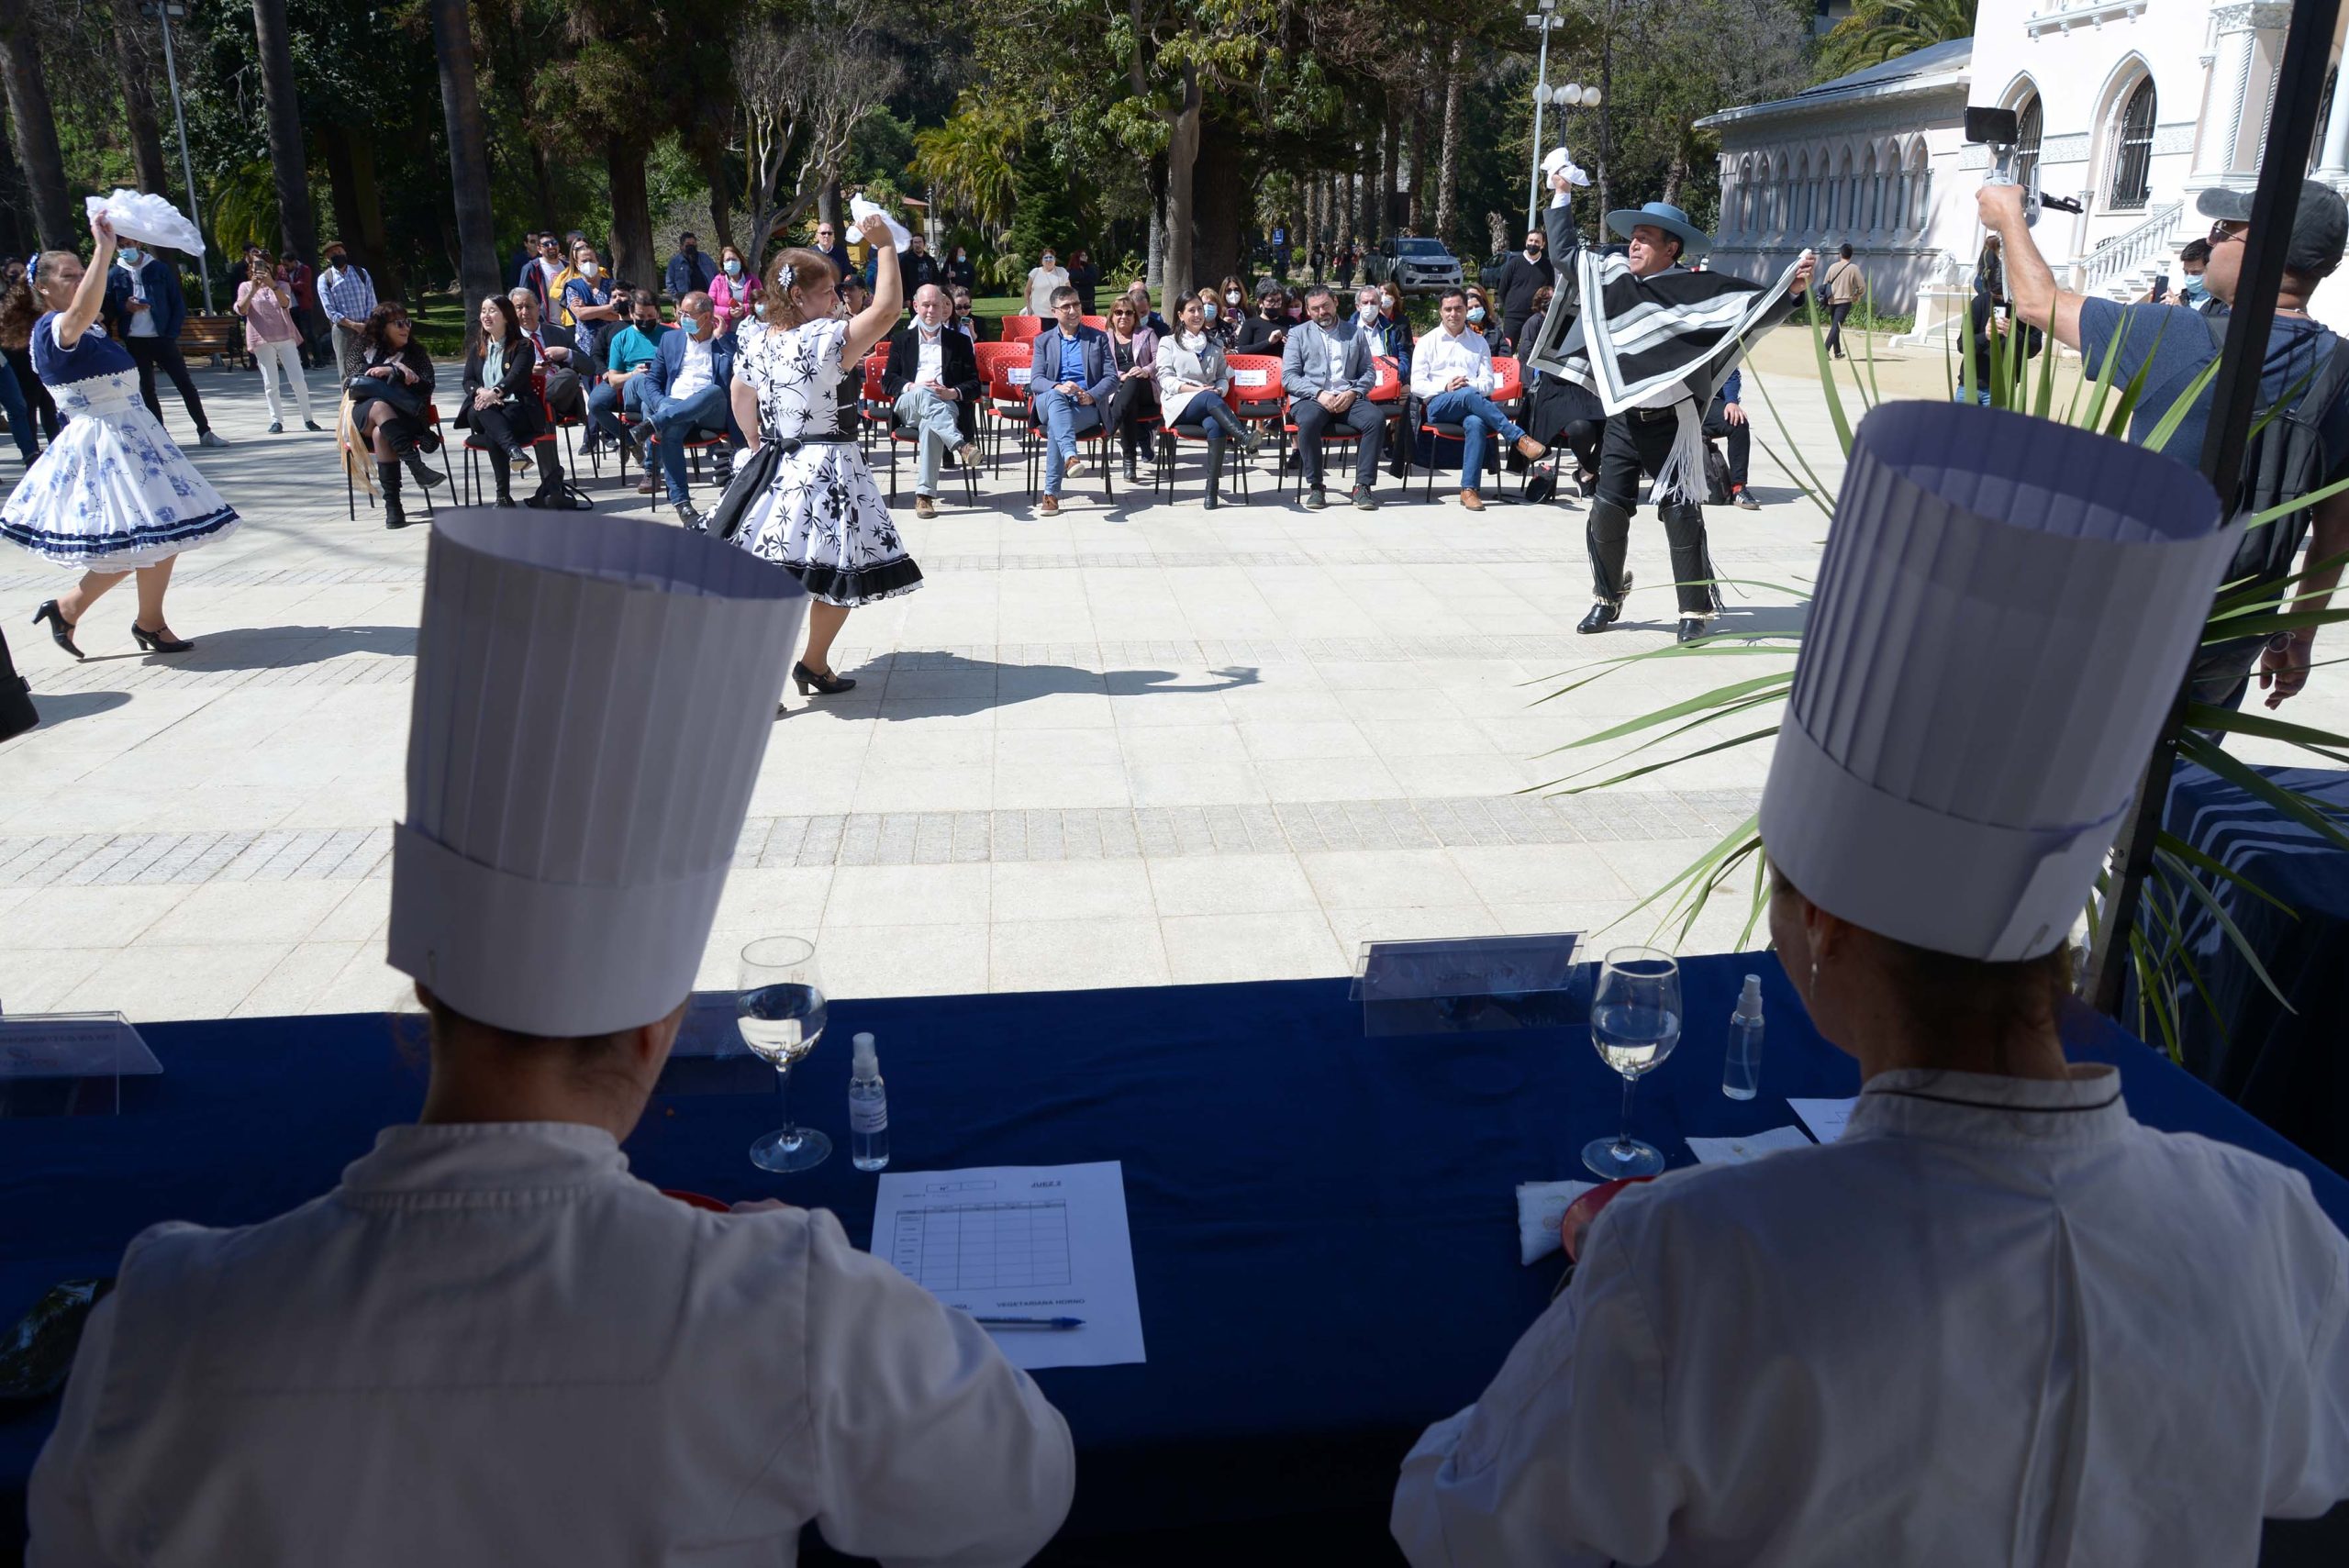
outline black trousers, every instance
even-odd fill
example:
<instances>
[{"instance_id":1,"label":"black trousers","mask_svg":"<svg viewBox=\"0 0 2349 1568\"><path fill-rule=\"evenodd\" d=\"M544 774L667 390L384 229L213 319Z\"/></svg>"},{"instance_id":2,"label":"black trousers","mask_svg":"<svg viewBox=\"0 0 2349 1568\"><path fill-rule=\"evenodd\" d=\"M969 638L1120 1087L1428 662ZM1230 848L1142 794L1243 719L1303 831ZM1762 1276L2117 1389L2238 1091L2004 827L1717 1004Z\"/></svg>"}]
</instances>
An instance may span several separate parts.
<instances>
[{"instance_id":1,"label":"black trousers","mask_svg":"<svg viewBox=\"0 0 2349 1568\"><path fill-rule=\"evenodd\" d=\"M1144 433L1142 421L1157 413L1156 398L1150 376L1137 376L1130 379L1120 379L1108 406L1108 426L1119 438L1125 456L1130 461L1137 458L1142 446Z\"/></svg>"},{"instance_id":2,"label":"black trousers","mask_svg":"<svg viewBox=\"0 0 2349 1568\"><path fill-rule=\"evenodd\" d=\"M1324 489L1322 441L1324 432L1340 424L1358 433L1354 484L1364 491L1375 487L1386 422L1391 415L1391 407L1372 403L1366 396L1357 396L1343 413L1334 413L1311 397L1300 398L1291 405L1290 417L1297 427L1304 485L1312 491Z\"/></svg>"},{"instance_id":3,"label":"black trousers","mask_svg":"<svg viewBox=\"0 0 2349 1568\"><path fill-rule=\"evenodd\" d=\"M1840 303L1829 306L1830 324L1825 341L1825 346L1831 354L1842 354L1841 332L1845 320L1853 308L1853 302Z\"/></svg>"},{"instance_id":4,"label":"black trousers","mask_svg":"<svg viewBox=\"0 0 2349 1568\"><path fill-rule=\"evenodd\" d=\"M209 430L209 422L176 339L127 336L122 340L136 364L140 398L160 424L162 417L156 388L156 369L161 368L176 388L199 436Z\"/></svg>"},{"instance_id":5,"label":"black trousers","mask_svg":"<svg viewBox=\"0 0 2349 1568\"><path fill-rule=\"evenodd\" d=\"M1592 504L1586 531L1594 574L1594 597L1619 604L1624 593L1624 569L1631 521L1642 477L1653 477L1667 461L1676 438L1676 420L1668 409L1659 417L1643 419L1633 410L1608 419L1601 449L1597 496ZM1658 505L1670 549L1679 610L1685 616L1709 616L1720 608L1701 506L1695 501L1677 500Z\"/></svg>"},{"instance_id":6,"label":"black trousers","mask_svg":"<svg viewBox=\"0 0 2349 1568\"><path fill-rule=\"evenodd\" d=\"M1597 395L1558 375L1544 373L1534 386L1524 427L1537 439L1551 447L1564 446L1574 454L1579 469L1595 473L1599 466L1600 447L1607 420Z\"/></svg>"},{"instance_id":7,"label":"black trousers","mask_svg":"<svg viewBox=\"0 0 2349 1568\"><path fill-rule=\"evenodd\" d=\"M4 352L9 373L15 376L28 406L38 420L44 438L52 440L56 439L60 427L60 418L54 400L33 369L28 350L8 350Z\"/></svg>"},{"instance_id":8,"label":"black trousers","mask_svg":"<svg viewBox=\"0 0 2349 1568\"><path fill-rule=\"evenodd\" d=\"M1708 438L1724 440L1732 488L1742 488L1748 481L1752 432L1750 422L1731 424L1726 417L1724 400L1717 395L1704 419L1704 432Z\"/></svg>"}]
</instances>

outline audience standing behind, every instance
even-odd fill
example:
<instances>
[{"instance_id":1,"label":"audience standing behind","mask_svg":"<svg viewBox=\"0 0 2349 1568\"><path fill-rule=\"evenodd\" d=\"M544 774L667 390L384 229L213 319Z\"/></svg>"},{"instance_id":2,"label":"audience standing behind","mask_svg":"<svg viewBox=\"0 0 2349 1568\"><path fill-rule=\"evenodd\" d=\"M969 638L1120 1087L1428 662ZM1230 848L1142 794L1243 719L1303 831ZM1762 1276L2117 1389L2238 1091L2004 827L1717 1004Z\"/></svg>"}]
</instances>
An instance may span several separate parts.
<instances>
[{"instance_id":1,"label":"audience standing behind","mask_svg":"<svg viewBox=\"0 0 2349 1568\"><path fill-rule=\"evenodd\" d=\"M721 247L719 270L708 290L720 333L730 332L749 316L762 288L755 272L748 267L740 251L731 244Z\"/></svg>"},{"instance_id":2,"label":"audience standing behind","mask_svg":"<svg viewBox=\"0 0 2349 1568\"><path fill-rule=\"evenodd\" d=\"M197 432L201 446L224 447L227 442L214 432L177 342L187 313L176 267L136 246L123 246L106 279L104 309L106 328L128 350L135 364L141 399L160 424L162 417L155 384L158 369L172 380Z\"/></svg>"},{"instance_id":3,"label":"audience standing behind","mask_svg":"<svg viewBox=\"0 0 2349 1568\"><path fill-rule=\"evenodd\" d=\"M261 374L273 434L282 432L283 413L279 383L280 374L291 385L306 429L316 431L322 429L313 418L307 384L299 357L300 331L295 320L290 289L278 280L274 265L264 251L249 262L247 279L239 284L232 309L245 323L246 345Z\"/></svg>"},{"instance_id":4,"label":"audience standing behind","mask_svg":"<svg viewBox=\"0 0 2349 1568\"><path fill-rule=\"evenodd\" d=\"M681 301L687 293L707 292L718 273L710 258L700 251L696 237L691 230L680 234L679 250L670 258L664 272L664 287L671 298Z\"/></svg>"},{"instance_id":5,"label":"audience standing behind","mask_svg":"<svg viewBox=\"0 0 2349 1568\"><path fill-rule=\"evenodd\" d=\"M1028 314L1045 319L1052 317L1054 307L1053 301L1058 289L1072 286L1068 272L1059 266L1056 253L1048 246L1040 259L1039 264L1026 274L1025 295Z\"/></svg>"},{"instance_id":6,"label":"audience standing behind","mask_svg":"<svg viewBox=\"0 0 2349 1568\"><path fill-rule=\"evenodd\" d=\"M330 323L332 339L340 374L346 384L359 373L360 337L379 302L373 281L365 269L350 262L346 247L339 240L328 240L324 250L326 267L317 279L320 302Z\"/></svg>"}]
</instances>

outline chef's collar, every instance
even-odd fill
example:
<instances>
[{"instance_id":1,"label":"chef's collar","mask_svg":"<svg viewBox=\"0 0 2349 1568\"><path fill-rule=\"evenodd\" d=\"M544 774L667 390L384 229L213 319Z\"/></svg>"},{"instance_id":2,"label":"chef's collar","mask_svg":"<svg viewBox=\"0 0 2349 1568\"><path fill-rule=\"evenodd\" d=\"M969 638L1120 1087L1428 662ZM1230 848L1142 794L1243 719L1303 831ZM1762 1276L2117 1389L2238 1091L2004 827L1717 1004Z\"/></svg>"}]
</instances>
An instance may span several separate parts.
<instances>
[{"instance_id":1,"label":"chef's collar","mask_svg":"<svg viewBox=\"0 0 2349 1568\"><path fill-rule=\"evenodd\" d=\"M589 1184L625 1174L629 1162L608 1130L566 1121L401 1125L380 1130L373 1151L345 1168L339 1195L344 1202L409 1200L420 1194L515 1195Z\"/></svg>"},{"instance_id":2,"label":"chef's collar","mask_svg":"<svg viewBox=\"0 0 2349 1568\"><path fill-rule=\"evenodd\" d=\"M2036 1079L1938 1070L1899 1069L1880 1073L1867 1082L1847 1126L1846 1137L1864 1134L1913 1137L1976 1143L2073 1144L2098 1142L2117 1135L2132 1124L2117 1068L2099 1064L2074 1066L2065 1079Z\"/></svg>"}]
</instances>

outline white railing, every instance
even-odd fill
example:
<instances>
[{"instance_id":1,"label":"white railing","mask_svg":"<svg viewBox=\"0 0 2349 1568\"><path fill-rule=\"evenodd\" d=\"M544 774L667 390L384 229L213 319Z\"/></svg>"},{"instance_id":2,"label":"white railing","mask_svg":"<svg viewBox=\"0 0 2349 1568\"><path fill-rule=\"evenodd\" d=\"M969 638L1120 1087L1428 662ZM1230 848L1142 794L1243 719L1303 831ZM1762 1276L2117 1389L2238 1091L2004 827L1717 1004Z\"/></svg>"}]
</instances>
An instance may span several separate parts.
<instances>
[{"instance_id":1,"label":"white railing","mask_svg":"<svg viewBox=\"0 0 2349 1568\"><path fill-rule=\"evenodd\" d=\"M2182 204L2171 203L2153 213L2141 224L2096 246L2080 263L2081 293L2096 293L2151 263L2165 250L2184 209Z\"/></svg>"}]
</instances>

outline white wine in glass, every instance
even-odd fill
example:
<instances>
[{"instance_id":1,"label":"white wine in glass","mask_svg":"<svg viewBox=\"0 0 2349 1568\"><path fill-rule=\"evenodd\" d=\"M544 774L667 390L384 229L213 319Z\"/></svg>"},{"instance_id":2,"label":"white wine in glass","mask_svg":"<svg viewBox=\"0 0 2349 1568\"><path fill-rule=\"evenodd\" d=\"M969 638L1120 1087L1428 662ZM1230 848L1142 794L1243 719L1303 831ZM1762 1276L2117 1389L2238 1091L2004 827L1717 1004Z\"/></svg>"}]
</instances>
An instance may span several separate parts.
<instances>
[{"instance_id":1,"label":"white wine in glass","mask_svg":"<svg viewBox=\"0 0 2349 1568\"><path fill-rule=\"evenodd\" d=\"M1590 1142L1582 1152L1586 1167L1606 1179L1656 1174L1664 1168L1661 1151L1630 1137L1631 1095L1639 1077L1661 1064L1675 1047L1680 1033L1682 1008L1678 966L1671 956L1649 948L1627 947L1610 951L1606 956L1592 996L1591 1027L1594 1046L1604 1062L1625 1079L1620 1135Z\"/></svg>"},{"instance_id":2,"label":"white wine in glass","mask_svg":"<svg viewBox=\"0 0 2349 1568\"><path fill-rule=\"evenodd\" d=\"M827 1159L832 1145L823 1133L794 1125L789 1116L788 1100L791 1068L813 1050L825 1029L828 1009L812 944L797 938L769 938L750 944L742 951L737 1022L746 1045L777 1070L785 1125L755 1140L750 1153L752 1163L770 1172L787 1173L808 1169Z\"/></svg>"}]
</instances>

